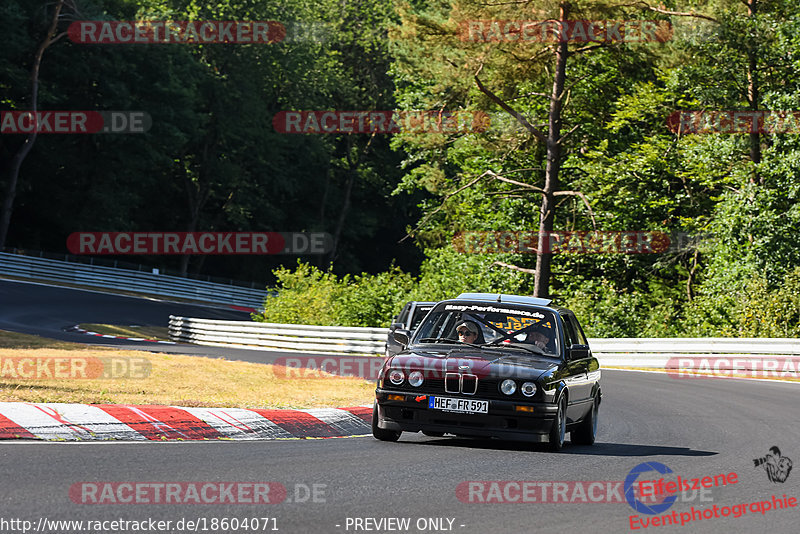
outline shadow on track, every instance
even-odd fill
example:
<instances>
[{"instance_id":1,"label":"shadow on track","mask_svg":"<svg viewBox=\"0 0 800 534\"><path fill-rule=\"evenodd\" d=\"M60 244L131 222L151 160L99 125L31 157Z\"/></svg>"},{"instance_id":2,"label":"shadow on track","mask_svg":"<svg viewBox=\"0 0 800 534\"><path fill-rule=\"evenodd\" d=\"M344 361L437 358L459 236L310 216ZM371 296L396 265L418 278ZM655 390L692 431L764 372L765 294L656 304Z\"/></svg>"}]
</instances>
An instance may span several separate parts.
<instances>
[{"instance_id":1,"label":"shadow on track","mask_svg":"<svg viewBox=\"0 0 800 534\"><path fill-rule=\"evenodd\" d=\"M685 447L674 447L670 446L597 442L592 446L574 446L568 440L561 452L552 454L576 455L614 456L619 457L658 456L687 456L692 457L717 455L717 452L697 450ZM403 442L402 437L400 442L410 445L441 446L527 452L549 452L547 443L531 443L485 439L455 438L432 438L426 441Z\"/></svg>"}]
</instances>

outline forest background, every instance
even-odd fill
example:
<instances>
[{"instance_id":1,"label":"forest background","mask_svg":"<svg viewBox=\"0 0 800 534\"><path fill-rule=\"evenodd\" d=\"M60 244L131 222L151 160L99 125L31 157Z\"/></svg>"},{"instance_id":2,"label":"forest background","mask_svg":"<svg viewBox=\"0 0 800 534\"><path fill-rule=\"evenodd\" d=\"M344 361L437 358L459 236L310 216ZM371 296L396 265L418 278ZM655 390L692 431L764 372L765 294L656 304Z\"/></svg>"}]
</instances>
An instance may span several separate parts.
<instances>
[{"instance_id":1,"label":"forest background","mask_svg":"<svg viewBox=\"0 0 800 534\"><path fill-rule=\"evenodd\" d=\"M781 132L696 133L668 128L668 118L678 111L800 111L800 8L794 0L715 0L702 3L603 1L485 3L471 0L225 0L4 0L0 6L0 109L33 110L31 78L38 49L77 20L274 20L294 29L291 38L274 44L80 44L61 37L42 50L36 103L40 110L146 110L154 120L149 133L122 135L40 135L20 166L19 179L12 184L10 168L27 137L0 134L0 192L13 200L7 236L0 247L65 252L67 235L79 231L238 231L329 232L334 238L334 250L318 256L160 256L119 257L153 267L257 282L276 289L259 321L385 327L406 300L440 300L468 291L546 295L576 311L590 337L741 336L792 337L800 336L800 124ZM290 110L416 110L488 114L493 126L482 131L282 135L272 125L276 113ZM539 232L659 232L672 237L674 245L655 254L464 252L457 236L472 232L516 232L534 236ZM464 38L464 22L495 20L654 21L671 29L667 37L649 41L533 41ZM53 34L48 33L57 6L61 9Z\"/></svg>"}]
</instances>

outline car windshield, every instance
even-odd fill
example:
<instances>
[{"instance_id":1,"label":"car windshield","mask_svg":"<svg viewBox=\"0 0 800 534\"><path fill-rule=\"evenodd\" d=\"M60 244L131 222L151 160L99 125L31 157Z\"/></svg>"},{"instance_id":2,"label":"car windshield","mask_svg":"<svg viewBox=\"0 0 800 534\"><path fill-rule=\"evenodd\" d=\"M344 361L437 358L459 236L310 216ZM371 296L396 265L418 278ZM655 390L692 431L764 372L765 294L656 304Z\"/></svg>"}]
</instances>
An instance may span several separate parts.
<instances>
[{"instance_id":1,"label":"car windshield","mask_svg":"<svg viewBox=\"0 0 800 534\"><path fill-rule=\"evenodd\" d=\"M555 315L551 311L532 307L498 303L461 303L445 302L438 305L425 319L415 333L412 344L440 343L466 343L475 345L524 350L531 353L555 357L559 354Z\"/></svg>"}]
</instances>

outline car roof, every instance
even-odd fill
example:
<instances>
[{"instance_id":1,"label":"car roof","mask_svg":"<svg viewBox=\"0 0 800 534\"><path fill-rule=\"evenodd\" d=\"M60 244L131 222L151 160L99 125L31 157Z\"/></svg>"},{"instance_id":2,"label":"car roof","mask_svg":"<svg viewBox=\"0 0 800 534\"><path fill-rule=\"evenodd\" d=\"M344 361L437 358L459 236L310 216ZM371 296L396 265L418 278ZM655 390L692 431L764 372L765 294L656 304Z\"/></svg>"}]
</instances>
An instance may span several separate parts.
<instances>
[{"instance_id":1,"label":"car roof","mask_svg":"<svg viewBox=\"0 0 800 534\"><path fill-rule=\"evenodd\" d=\"M504 303L523 304L539 306L548 306L553 300L536 297L507 294L489 293L462 293L453 300L466 300L483 301L497 303Z\"/></svg>"},{"instance_id":2,"label":"car roof","mask_svg":"<svg viewBox=\"0 0 800 534\"><path fill-rule=\"evenodd\" d=\"M509 294L487 293L461 293L457 298L445 300L448 302L469 301L498 303L530 305L542 307L555 312L558 314L567 313L575 315L571 310L560 306L550 306L552 300L536 297Z\"/></svg>"}]
</instances>

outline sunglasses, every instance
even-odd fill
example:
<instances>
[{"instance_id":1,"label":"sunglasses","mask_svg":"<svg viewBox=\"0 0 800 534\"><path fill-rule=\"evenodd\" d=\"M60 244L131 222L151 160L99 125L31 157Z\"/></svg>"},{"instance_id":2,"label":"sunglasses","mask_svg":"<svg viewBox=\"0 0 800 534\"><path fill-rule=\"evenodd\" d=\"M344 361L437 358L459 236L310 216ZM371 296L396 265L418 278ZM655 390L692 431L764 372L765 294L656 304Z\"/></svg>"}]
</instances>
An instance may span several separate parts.
<instances>
[{"instance_id":1,"label":"sunglasses","mask_svg":"<svg viewBox=\"0 0 800 534\"><path fill-rule=\"evenodd\" d=\"M458 335L464 336L471 335L477 335L477 333L466 330L459 330L458 333Z\"/></svg>"}]
</instances>

